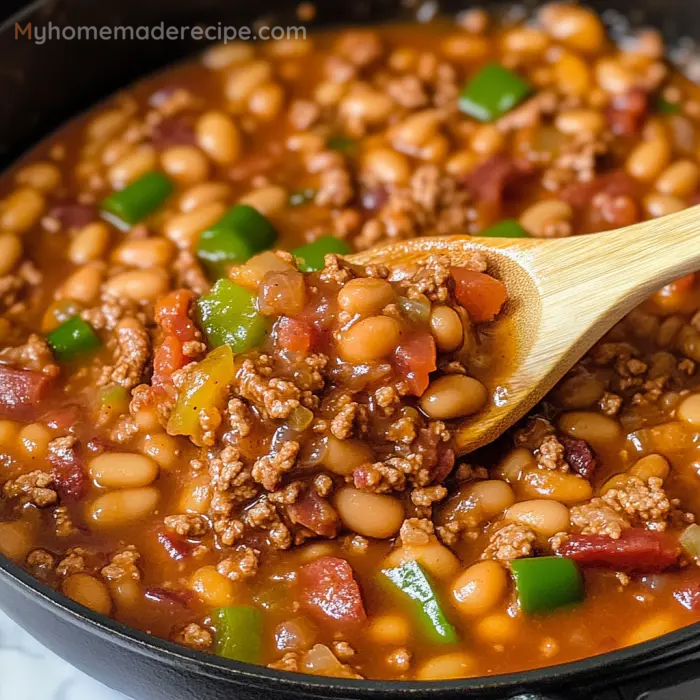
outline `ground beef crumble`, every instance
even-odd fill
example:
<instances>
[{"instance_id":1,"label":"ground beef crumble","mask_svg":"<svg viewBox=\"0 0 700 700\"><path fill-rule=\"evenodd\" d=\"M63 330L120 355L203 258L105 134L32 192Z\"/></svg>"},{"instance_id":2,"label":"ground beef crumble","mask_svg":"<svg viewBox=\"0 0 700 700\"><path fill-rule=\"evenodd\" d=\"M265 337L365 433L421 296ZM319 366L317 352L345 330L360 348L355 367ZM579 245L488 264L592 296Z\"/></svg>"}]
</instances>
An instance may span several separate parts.
<instances>
[{"instance_id":1,"label":"ground beef crumble","mask_svg":"<svg viewBox=\"0 0 700 700\"><path fill-rule=\"evenodd\" d=\"M570 517L572 526L578 529L583 535L606 535L614 539L619 539L623 529L630 527L630 522L626 517L601 498L594 498L590 502L572 507L570 511Z\"/></svg>"},{"instance_id":2,"label":"ground beef crumble","mask_svg":"<svg viewBox=\"0 0 700 700\"><path fill-rule=\"evenodd\" d=\"M3 349L0 353L0 361L21 368L44 373L52 378L60 373L60 367L55 361L53 353L44 338L35 334L31 334L26 343L20 346Z\"/></svg>"},{"instance_id":3,"label":"ground beef crumble","mask_svg":"<svg viewBox=\"0 0 700 700\"><path fill-rule=\"evenodd\" d=\"M134 317L126 317L119 321L115 329L115 341L116 361L114 366L104 367L97 381L98 386L103 386L114 383L121 385L126 389L131 389L140 383L147 363L151 354L151 343L149 335L142 323Z\"/></svg>"},{"instance_id":4,"label":"ground beef crumble","mask_svg":"<svg viewBox=\"0 0 700 700\"><path fill-rule=\"evenodd\" d=\"M482 555L482 559L491 559L505 563L517 558L530 557L533 553L533 545L536 540L536 533L524 525L514 524L507 524L499 527L491 536L488 545Z\"/></svg>"},{"instance_id":5,"label":"ground beef crumble","mask_svg":"<svg viewBox=\"0 0 700 700\"><path fill-rule=\"evenodd\" d=\"M260 484L268 491L274 491L279 485L284 474L288 472L295 466L296 460L300 447L299 443L295 441L289 441L283 443L278 450L257 459L253 466L251 473L255 481Z\"/></svg>"},{"instance_id":6,"label":"ground beef crumble","mask_svg":"<svg viewBox=\"0 0 700 700\"><path fill-rule=\"evenodd\" d=\"M648 529L662 531L666 529L669 516L673 505L663 488L663 480L655 477L649 478L646 483L640 478L633 476L629 476L624 487L611 489L602 496L602 500L616 512L645 523Z\"/></svg>"},{"instance_id":7,"label":"ground beef crumble","mask_svg":"<svg viewBox=\"0 0 700 700\"><path fill-rule=\"evenodd\" d=\"M164 524L167 529L181 536L191 538L198 538L204 536L209 530L209 525L206 519L202 515L188 513L168 516L164 517Z\"/></svg>"},{"instance_id":8,"label":"ground beef crumble","mask_svg":"<svg viewBox=\"0 0 700 700\"><path fill-rule=\"evenodd\" d=\"M290 381L273 376L273 362L271 356L262 354L253 359L248 358L243 361L235 376L234 389L239 397L248 401L257 407L265 418L272 419L286 419L296 407L300 405L301 391L295 384Z\"/></svg>"},{"instance_id":9,"label":"ground beef crumble","mask_svg":"<svg viewBox=\"0 0 700 700\"><path fill-rule=\"evenodd\" d=\"M236 581L255 576L258 570L259 558L259 553L255 550L249 547L244 547L239 548L234 554L223 559L217 564L217 571L231 580Z\"/></svg>"},{"instance_id":10,"label":"ground beef crumble","mask_svg":"<svg viewBox=\"0 0 700 700\"><path fill-rule=\"evenodd\" d=\"M569 466L564 458L565 448L555 436L551 435L544 438L538 449L537 456L537 465L542 469L565 472L569 471Z\"/></svg>"},{"instance_id":11,"label":"ground beef crumble","mask_svg":"<svg viewBox=\"0 0 700 700\"><path fill-rule=\"evenodd\" d=\"M54 480L51 474L39 470L35 470L6 482L3 487L3 495L9 499L18 498L23 503L30 503L40 508L44 508L55 505L58 501L58 496L54 488Z\"/></svg>"},{"instance_id":12,"label":"ground beef crumble","mask_svg":"<svg viewBox=\"0 0 700 700\"><path fill-rule=\"evenodd\" d=\"M416 545L418 546L428 544L434 536L434 526L431 520L427 519L409 518L404 521L400 529L399 535L402 544L407 545Z\"/></svg>"},{"instance_id":13,"label":"ground beef crumble","mask_svg":"<svg viewBox=\"0 0 700 700\"><path fill-rule=\"evenodd\" d=\"M175 642L196 650L207 650L212 646L214 641L212 633L202 626L196 623L189 623L182 629L174 633L172 639Z\"/></svg>"},{"instance_id":14,"label":"ground beef crumble","mask_svg":"<svg viewBox=\"0 0 700 700\"><path fill-rule=\"evenodd\" d=\"M112 556L109 564L101 569L101 575L106 579L110 581L114 581L122 579L141 580L141 572L136 564L141 557L137 549L133 544L128 546L117 552Z\"/></svg>"}]
</instances>

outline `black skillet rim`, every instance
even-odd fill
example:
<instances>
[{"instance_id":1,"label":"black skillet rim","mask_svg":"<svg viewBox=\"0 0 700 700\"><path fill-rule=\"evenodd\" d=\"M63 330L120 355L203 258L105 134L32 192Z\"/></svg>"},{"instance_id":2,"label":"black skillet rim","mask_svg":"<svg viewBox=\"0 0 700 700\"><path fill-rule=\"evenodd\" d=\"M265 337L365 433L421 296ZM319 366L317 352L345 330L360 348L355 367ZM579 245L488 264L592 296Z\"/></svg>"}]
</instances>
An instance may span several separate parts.
<instances>
[{"instance_id":1,"label":"black skillet rim","mask_svg":"<svg viewBox=\"0 0 700 700\"><path fill-rule=\"evenodd\" d=\"M40 602L45 609L56 611L87 632L143 655L210 677L226 677L235 682L251 682L255 685L279 682L287 692L302 691L314 694L355 692L359 695L391 696L429 693L442 696L461 691L515 691L540 686L560 686L568 681L605 670L606 678L600 677L600 685L610 684L609 673L622 672L621 682L639 673L644 662L669 664L682 663L684 655L700 651L700 621L640 644L562 664L511 673L444 681L395 681L339 679L287 672L235 661L187 648L149 634L85 608L40 581L0 554L0 579L21 590L35 604ZM46 0L35 0L0 24L0 32L29 16L46 4Z\"/></svg>"},{"instance_id":2,"label":"black skillet rim","mask_svg":"<svg viewBox=\"0 0 700 700\"><path fill-rule=\"evenodd\" d=\"M113 641L121 647L126 647L169 664L192 670L201 675L221 677L223 673L232 680L282 684L287 691L303 691L320 694L352 691L358 694L387 696L406 695L428 692L434 695L446 695L459 691L495 691L558 685L603 670L608 674L622 672L617 682L638 674L643 661L673 665L683 662L683 656L700 650L700 621L644 643L567 663L519 672L446 681L387 681L338 679L286 672L231 660L190 649L148 634L83 607L33 577L18 566L0 555L0 576L47 609L54 609L91 634ZM600 678L600 685L610 684L609 678Z\"/></svg>"}]
</instances>

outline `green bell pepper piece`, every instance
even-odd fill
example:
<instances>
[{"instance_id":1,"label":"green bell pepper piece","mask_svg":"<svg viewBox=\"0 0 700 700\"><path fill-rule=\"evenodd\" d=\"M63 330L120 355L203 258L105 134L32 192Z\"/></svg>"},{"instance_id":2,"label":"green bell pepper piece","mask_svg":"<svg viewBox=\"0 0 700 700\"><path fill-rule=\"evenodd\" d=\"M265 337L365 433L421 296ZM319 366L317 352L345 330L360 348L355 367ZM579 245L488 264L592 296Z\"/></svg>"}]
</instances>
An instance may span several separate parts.
<instances>
[{"instance_id":1,"label":"green bell pepper piece","mask_svg":"<svg viewBox=\"0 0 700 700\"><path fill-rule=\"evenodd\" d=\"M492 122L499 118L519 104L529 93L531 89L529 85L515 73L496 63L491 63L484 66L465 86L459 96L459 107L462 112L482 122Z\"/></svg>"},{"instance_id":2,"label":"green bell pepper piece","mask_svg":"<svg viewBox=\"0 0 700 700\"><path fill-rule=\"evenodd\" d=\"M244 263L255 254L252 245L236 231L227 229L211 229L203 232L200 236L197 247L197 256L211 278L218 279L226 276L228 269L230 265Z\"/></svg>"},{"instance_id":3,"label":"green bell pepper piece","mask_svg":"<svg viewBox=\"0 0 700 700\"><path fill-rule=\"evenodd\" d=\"M73 360L78 356L92 351L98 348L102 343L90 325L84 321L78 316L74 316L56 328L47 335L47 342L58 359L65 362Z\"/></svg>"},{"instance_id":4,"label":"green bell pepper piece","mask_svg":"<svg viewBox=\"0 0 700 700\"><path fill-rule=\"evenodd\" d=\"M213 614L214 625L216 632L216 654L222 657L247 663L256 664L260 663L262 640L263 616L260 610L251 606L239 605L241 606L230 606L216 609Z\"/></svg>"},{"instance_id":5,"label":"green bell pepper piece","mask_svg":"<svg viewBox=\"0 0 700 700\"><path fill-rule=\"evenodd\" d=\"M400 591L412 601L412 606L416 620L420 623L421 630L425 637L432 642L444 644L453 644L459 641L457 632L447 618L443 610L430 580L419 564L415 561L409 561L398 567L382 570L382 574Z\"/></svg>"},{"instance_id":6,"label":"green bell pepper piece","mask_svg":"<svg viewBox=\"0 0 700 700\"><path fill-rule=\"evenodd\" d=\"M119 384L115 384L101 388L99 396L99 410L100 420L105 422L113 419L120 415L128 412L130 397L130 392Z\"/></svg>"},{"instance_id":7,"label":"green bell pepper piece","mask_svg":"<svg viewBox=\"0 0 700 700\"><path fill-rule=\"evenodd\" d=\"M253 255L273 247L278 237L277 232L268 219L251 206L240 204L229 209L215 224L201 234L197 247L197 256L213 277L225 276L227 267L233 264L246 262Z\"/></svg>"},{"instance_id":8,"label":"green bell pepper piece","mask_svg":"<svg viewBox=\"0 0 700 700\"><path fill-rule=\"evenodd\" d=\"M158 209L170 196L174 190L174 185L168 177L159 171L152 171L143 175L122 190L114 193L106 198L101 205L102 210L112 222L122 229L128 229Z\"/></svg>"},{"instance_id":9,"label":"green bell pepper piece","mask_svg":"<svg viewBox=\"0 0 700 700\"><path fill-rule=\"evenodd\" d=\"M304 272L312 272L322 270L324 266L325 255L331 253L341 255L346 255L351 253L350 247L343 241L333 236L324 236L309 244L297 248L291 251L297 260L298 269Z\"/></svg>"},{"instance_id":10,"label":"green bell pepper piece","mask_svg":"<svg viewBox=\"0 0 700 700\"><path fill-rule=\"evenodd\" d=\"M224 345L230 346L234 352L242 352L258 345L263 341L268 330L268 322L256 309L256 295L248 289L227 279L219 279L209 294L199 298L196 303L196 313L198 322L204 333L210 346L217 347Z\"/></svg>"},{"instance_id":11,"label":"green bell pepper piece","mask_svg":"<svg viewBox=\"0 0 700 700\"><path fill-rule=\"evenodd\" d=\"M235 374L233 351L227 344L210 351L205 358L194 366L193 370L188 374L185 384L179 389L176 402L167 424L167 432L172 435L187 435L197 444L201 444L202 430L200 422L201 409L221 408L225 402L229 385Z\"/></svg>"},{"instance_id":12,"label":"green bell pepper piece","mask_svg":"<svg viewBox=\"0 0 700 700\"><path fill-rule=\"evenodd\" d=\"M482 237L503 238L524 238L529 236L525 229L514 219L505 219L475 235Z\"/></svg>"},{"instance_id":13,"label":"green bell pepper piece","mask_svg":"<svg viewBox=\"0 0 700 700\"><path fill-rule=\"evenodd\" d=\"M655 111L661 114L668 115L675 115L680 113L680 105L677 103L670 102L663 98L659 96L656 101L655 107Z\"/></svg>"},{"instance_id":14,"label":"green bell pepper piece","mask_svg":"<svg viewBox=\"0 0 700 700\"><path fill-rule=\"evenodd\" d=\"M354 140L342 135L338 135L329 138L327 142L327 146L329 149L339 151L345 153L352 153L355 149L357 144Z\"/></svg>"},{"instance_id":15,"label":"green bell pepper piece","mask_svg":"<svg viewBox=\"0 0 700 700\"><path fill-rule=\"evenodd\" d=\"M527 613L549 612L561 607L581 602L584 597L584 584L582 576L576 563L570 559L558 557L517 558L510 563L521 608Z\"/></svg>"}]
</instances>

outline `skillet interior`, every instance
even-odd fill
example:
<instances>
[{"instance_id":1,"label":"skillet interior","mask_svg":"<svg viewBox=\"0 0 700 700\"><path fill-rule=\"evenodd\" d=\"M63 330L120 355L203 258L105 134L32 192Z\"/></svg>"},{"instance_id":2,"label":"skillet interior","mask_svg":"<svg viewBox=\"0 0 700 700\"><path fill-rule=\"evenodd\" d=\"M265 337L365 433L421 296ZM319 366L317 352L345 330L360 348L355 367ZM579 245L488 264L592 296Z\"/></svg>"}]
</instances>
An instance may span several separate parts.
<instances>
[{"instance_id":1,"label":"skillet interior","mask_svg":"<svg viewBox=\"0 0 700 700\"><path fill-rule=\"evenodd\" d=\"M324 697L425 697L461 695L509 697L527 689L592 697L592 688L665 668L682 657L698 665L700 633L696 625L636 647L556 667L490 678L434 683L361 682L296 676L219 659L161 641L90 612L63 598L0 557L0 604L33 635L75 665L109 685L138 698L201 698L205 700L227 697L258 698L262 692L299 693ZM15 18L0 31L0 86L10 98L0 102L0 155L6 164L61 122L141 76L204 47L201 42L53 41L39 46L20 37L15 39ZM16 20L23 26L29 21L44 25L155 25L163 21L177 26L223 22L237 27L257 17L254 6L225 0L131 0L91 2L87 0L39 0ZM632 24L644 22L662 29L671 43L693 32L700 40L700 12L688 0L649 0L645 2L592 0L589 4L609 18L627 17ZM315 26L371 22L411 16L415 11L394 0L366 0L360 3L339 3L335 0L319 0ZM278 23L299 24L292 13L295 3L272 0L265 7ZM448 0L440 6L446 14L463 8L465 3Z\"/></svg>"}]
</instances>

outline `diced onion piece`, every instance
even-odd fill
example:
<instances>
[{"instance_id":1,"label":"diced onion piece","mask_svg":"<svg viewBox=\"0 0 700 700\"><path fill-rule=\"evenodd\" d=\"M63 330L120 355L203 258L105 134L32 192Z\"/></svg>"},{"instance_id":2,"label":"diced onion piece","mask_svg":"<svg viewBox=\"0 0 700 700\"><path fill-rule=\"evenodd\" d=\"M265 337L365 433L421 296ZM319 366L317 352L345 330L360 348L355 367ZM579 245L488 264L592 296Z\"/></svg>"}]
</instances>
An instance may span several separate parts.
<instances>
[{"instance_id":1,"label":"diced onion piece","mask_svg":"<svg viewBox=\"0 0 700 700\"><path fill-rule=\"evenodd\" d=\"M690 524L680 536L680 543L687 553L695 559L700 559L700 525L696 524Z\"/></svg>"},{"instance_id":2,"label":"diced onion piece","mask_svg":"<svg viewBox=\"0 0 700 700\"><path fill-rule=\"evenodd\" d=\"M307 429L313 420L314 413L307 408L302 406L297 406L290 415L288 421L288 426L294 430L300 432L302 432Z\"/></svg>"},{"instance_id":3,"label":"diced onion piece","mask_svg":"<svg viewBox=\"0 0 700 700\"><path fill-rule=\"evenodd\" d=\"M344 669L341 663L333 653L327 646L320 644L316 644L305 654L302 660L302 665L305 672L315 675L330 676L342 676L344 673Z\"/></svg>"},{"instance_id":4,"label":"diced onion piece","mask_svg":"<svg viewBox=\"0 0 700 700\"><path fill-rule=\"evenodd\" d=\"M404 297L398 297L397 303L403 314L412 321L420 323L428 323L431 311L431 304L427 297L423 297L418 299L411 299Z\"/></svg>"}]
</instances>

